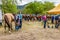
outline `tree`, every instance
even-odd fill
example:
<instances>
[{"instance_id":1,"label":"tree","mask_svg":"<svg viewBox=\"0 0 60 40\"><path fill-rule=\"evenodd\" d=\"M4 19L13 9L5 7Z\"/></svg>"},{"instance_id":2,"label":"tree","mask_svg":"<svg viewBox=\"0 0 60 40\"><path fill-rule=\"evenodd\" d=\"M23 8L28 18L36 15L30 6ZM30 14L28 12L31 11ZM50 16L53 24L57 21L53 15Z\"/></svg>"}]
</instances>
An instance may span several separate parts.
<instances>
[{"instance_id":1,"label":"tree","mask_svg":"<svg viewBox=\"0 0 60 40\"><path fill-rule=\"evenodd\" d=\"M2 0L2 11L5 13L17 13L18 9L17 11L17 7L16 4L12 1L14 0Z\"/></svg>"},{"instance_id":2,"label":"tree","mask_svg":"<svg viewBox=\"0 0 60 40\"><path fill-rule=\"evenodd\" d=\"M0 10L1 8L2 4L1 6L0 4Z\"/></svg>"},{"instance_id":3,"label":"tree","mask_svg":"<svg viewBox=\"0 0 60 40\"><path fill-rule=\"evenodd\" d=\"M24 13L28 14L26 13L31 14L42 14L46 13L46 12L54 7L54 4L51 2L47 2L41 3L43 2L38 2L34 1L36 2L32 2L26 5L24 9Z\"/></svg>"},{"instance_id":4,"label":"tree","mask_svg":"<svg viewBox=\"0 0 60 40\"><path fill-rule=\"evenodd\" d=\"M48 11L49 10L50 10L55 7L54 4L55 3L49 2L44 2L44 12Z\"/></svg>"},{"instance_id":5,"label":"tree","mask_svg":"<svg viewBox=\"0 0 60 40\"><path fill-rule=\"evenodd\" d=\"M36 2L32 2L26 5L24 9L24 13L35 14L39 14L42 10L40 12L40 5L42 8L42 3L38 2L34 1Z\"/></svg>"}]
</instances>

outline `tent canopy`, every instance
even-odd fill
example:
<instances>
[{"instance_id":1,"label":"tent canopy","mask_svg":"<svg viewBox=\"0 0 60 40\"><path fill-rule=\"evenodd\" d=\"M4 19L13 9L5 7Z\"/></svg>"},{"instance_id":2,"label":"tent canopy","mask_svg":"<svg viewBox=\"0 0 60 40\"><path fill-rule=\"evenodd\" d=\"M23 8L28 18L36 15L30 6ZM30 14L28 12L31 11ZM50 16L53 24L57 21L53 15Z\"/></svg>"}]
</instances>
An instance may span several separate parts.
<instances>
[{"instance_id":1,"label":"tent canopy","mask_svg":"<svg viewBox=\"0 0 60 40\"><path fill-rule=\"evenodd\" d=\"M60 14L60 3L59 5L52 9L47 12L50 14Z\"/></svg>"}]
</instances>

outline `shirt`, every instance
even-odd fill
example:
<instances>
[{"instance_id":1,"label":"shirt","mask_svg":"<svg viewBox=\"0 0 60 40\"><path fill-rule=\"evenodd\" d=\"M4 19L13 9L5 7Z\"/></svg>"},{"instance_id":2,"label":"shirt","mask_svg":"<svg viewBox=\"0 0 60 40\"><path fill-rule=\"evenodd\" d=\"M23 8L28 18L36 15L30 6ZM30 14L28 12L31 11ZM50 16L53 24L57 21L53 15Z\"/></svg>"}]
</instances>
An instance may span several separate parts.
<instances>
[{"instance_id":1,"label":"shirt","mask_svg":"<svg viewBox=\"0 0 60 40\"><path fill-rule=\"evenodd\" d=\"M54 16L52 16L52 20L54 20Z\"/></svg>"},{"instance_id":2,"label":"shirt","mask_svg":"<svg viewBox=\"0 0 60 40\"><path fill-rule=\"evenodd\" d=\"M18 14L17 16L19 16L19 19L22 19L22 14Z\"/></svg>"},{"instance_id":3,"label":"shirt","mask_svg":"<svg viewBox=\"0 0 60 40\"><path fill-rule=\"evenodd\" d=\"M42 20L45 21L46 21L47 17L46 16L42 16Z\"/></svg>"}]
</instances>

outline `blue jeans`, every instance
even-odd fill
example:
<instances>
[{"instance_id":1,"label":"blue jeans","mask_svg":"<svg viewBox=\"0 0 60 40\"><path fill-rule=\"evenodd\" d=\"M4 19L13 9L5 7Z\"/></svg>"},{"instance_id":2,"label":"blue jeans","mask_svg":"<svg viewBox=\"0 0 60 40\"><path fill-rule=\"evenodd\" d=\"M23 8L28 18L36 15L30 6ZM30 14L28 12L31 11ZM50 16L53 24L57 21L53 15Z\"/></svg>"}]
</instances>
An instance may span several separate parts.
<instances>
[{"instance_id":1,"label":"blue jeans","mask_svg":"<svg viewBox=\"0 0 60 40\"><path fill-rule=\"evenodd\" d=\"M46 28L46 21L44 21L44 28Z\"/></svg>"},{"instance_id":2,"label":"blue jeans","mask_svg":"<svg viewBox=\"0 0 60 40\"><path fill-rule=\"evenodd\" d=\"M55 25L55 28L59 28L57 27L60 26L60 23L59 23Z\"/></svg>"},{"instance_id":3,"label":"blue jeans","mask_svg":"<svg viewBox=\"0 0 60 40\"><path fill-rule=\"evenodd\" d=\"M14 28L17 30L19 30L22 26L22 19L20 19L20 24Z\"/></svg>"},{"instance_id":4,"label":"blue jeans","mask_svg":"<svg viewBox=\"0 0 60 40\"><path fill-rule=\"evenodd\" d=\"M19 28L23 27L22 26L22 19L20 19L20 23Z\"/></svg>"},{"instance_id":5,"label":"blue jeans","mask_svg":"<svg viewBox=\"0 0 60 40\"><path fill-rule=\"evenodd\" d=\"M19 30L19 26L16 26L15 29L16 30L18 31Z\"/></svg>"}]
</instances>

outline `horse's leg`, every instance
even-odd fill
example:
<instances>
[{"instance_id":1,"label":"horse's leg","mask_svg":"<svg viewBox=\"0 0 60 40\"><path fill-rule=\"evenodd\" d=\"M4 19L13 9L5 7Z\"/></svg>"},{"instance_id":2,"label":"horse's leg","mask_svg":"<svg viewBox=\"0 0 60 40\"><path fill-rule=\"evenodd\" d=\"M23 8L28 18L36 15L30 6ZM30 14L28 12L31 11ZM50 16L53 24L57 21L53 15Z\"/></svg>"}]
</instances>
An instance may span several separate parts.
<instances>
[{"instance_id":1,"label":"horse's leg","mask_svg":"<svg viewBox=\"0 0 60 40\"><path fill-rule=\"evenodd\" d=\"M12 22L9 22L9 30L13 31L11 30L13 30L12 26Z\"/></svg>"},{"instance_id":2,"label":"horse's leg","mask_svg":"<svg viewBox=\"0 0 60 40\"><path fill-rule=\"evenodd\" d=\"M8 31L10 31L10 25L11 24L7 23L8 27Z\"/></svg>"},{"instance_id":3,"label":"horse's leg","mask_svg":"<svg viewBox=\"0 0 60 40\"><path fill-rule=\"evenodd\" d=\"M4 26L4 27L6 31L6 23Z\"/></svg>"},{"instance_id":4,"label":"horse's leg","mask_svg":"<svg viewBox=\"0 0 60 40\"><path fill-rule=\"evenodd\" d=\"M10 28L10 26L11 28L10 23L6 24L8 25L8 32L11 33Z\"/></svg>"},{"instance_id":5,"label":"horse's leg","mask_svg":"<svg viewBox=\"0 0 60 40\"><path fill-rule=\"evenodd\" d=\"M6 25L5 16L4 18L4 23L3 21L4 25L4 32L6 32Z\"/></svg>"},{"instance_id":6,"label":"horse's leg","mask_svg":"<svg viewBox=\"0 0 60 40\"><path fill-rule=\"evenodd\" d=\"M5 22L4 27L5 31L3 32L6 32L6 24Z\"/></svg>"},{"instance_id":7,"label":"horse's leg","mask_svg":"<svg viewBox=\"0 0 60 40\"><path fill-rule=\"evenodd\" d=\"M13 30L12 25L12 21L10 24L10 29Z\"/></svg>"}]
</instances>

